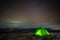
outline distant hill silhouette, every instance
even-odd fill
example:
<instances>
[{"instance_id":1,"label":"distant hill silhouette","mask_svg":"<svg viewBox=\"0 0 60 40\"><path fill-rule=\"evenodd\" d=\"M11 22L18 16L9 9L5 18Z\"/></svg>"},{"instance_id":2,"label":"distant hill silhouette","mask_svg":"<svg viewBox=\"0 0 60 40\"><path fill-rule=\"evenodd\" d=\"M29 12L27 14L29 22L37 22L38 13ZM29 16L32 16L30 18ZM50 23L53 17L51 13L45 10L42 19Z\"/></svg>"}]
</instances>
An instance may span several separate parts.
<instances>
[{"instance_id":1,"label":"distant hill silhouette","mask_svg":"<svg viewBox=\"0 0 60 40\"><path fill-rule=\"evenodd\" d=\"M33 32L37 29L39 28L0 28L0 32ZM60 30L54 30L51 28L45 28L50 32L60 32Z\"/></svg>"}]
</instances>

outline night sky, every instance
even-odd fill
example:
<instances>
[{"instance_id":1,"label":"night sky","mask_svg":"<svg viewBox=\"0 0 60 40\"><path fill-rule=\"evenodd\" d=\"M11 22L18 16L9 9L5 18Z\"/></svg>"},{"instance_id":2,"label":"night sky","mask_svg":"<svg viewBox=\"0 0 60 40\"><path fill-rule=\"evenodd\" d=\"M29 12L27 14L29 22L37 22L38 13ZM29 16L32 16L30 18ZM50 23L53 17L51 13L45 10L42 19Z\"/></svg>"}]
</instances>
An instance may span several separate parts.
<instances>
[{"instance_id":1,"label":"night sky","mask_svg":"<svg viewBox=\"0 0 60 40\"><path fill-rule=\"evenodd\" d=\"M60 12L59 14L60 8L59 1L57 0L52 1L54 0L51 1L51 0L48 1L48 0L43 1L45 0L4 0L6 1L2 0L4 1L0 1L1 2L1 6L0 9L1 7L0 20L0 28L12 28L10 27L15 28L30 28L41 27L39 26L43 27L41 26L46 27L50 27L48 28L52 27L50 28L57 28L55 27L59 28L60 26Z\"/></svg>"}]
</instances>

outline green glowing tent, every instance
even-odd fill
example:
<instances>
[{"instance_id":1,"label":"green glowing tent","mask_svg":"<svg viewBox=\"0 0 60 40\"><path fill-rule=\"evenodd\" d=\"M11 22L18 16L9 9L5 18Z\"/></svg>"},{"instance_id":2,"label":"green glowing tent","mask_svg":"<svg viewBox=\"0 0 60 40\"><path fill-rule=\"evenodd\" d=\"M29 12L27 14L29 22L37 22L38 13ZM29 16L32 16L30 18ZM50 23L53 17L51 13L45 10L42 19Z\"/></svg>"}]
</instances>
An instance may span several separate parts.
<instances>
[{"instance_id":1,"label":"green glowing tent","mask_svg":"<svg viewBox=\"0 0 60 40\"><path fill-rule=\"evenodd\" d=\"M37 29L34 33L35 36L45 36L50 35L48 31L49 30L47 30L44 28L41 28Z\"/></svg>"}]
</instances>

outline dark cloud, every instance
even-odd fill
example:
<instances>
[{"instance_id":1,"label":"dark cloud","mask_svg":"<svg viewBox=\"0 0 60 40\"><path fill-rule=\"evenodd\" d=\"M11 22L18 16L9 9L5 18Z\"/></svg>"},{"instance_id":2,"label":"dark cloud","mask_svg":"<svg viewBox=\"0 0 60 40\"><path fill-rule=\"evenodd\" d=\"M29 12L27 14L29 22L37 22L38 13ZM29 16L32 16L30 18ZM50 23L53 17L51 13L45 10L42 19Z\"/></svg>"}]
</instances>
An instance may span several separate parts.
<instances>
[{"instance_id":1,"label":"dark cloud","mask_svg":"<svg viewBox=\"0 0 60 40\"><path fill-rule=\"evenodd\" d=\"M28 24L30 23L30 24L36 24L37 26L38 24L45 24L44 22L48 23L47 22L51 22L53 24L56 25L56 24L60 24L60 14L59 11L60 11L60 5L59 5L59 1L58 0L56 1L56 0L53 1L53 0L51 1L51 0L48 1L48 0L6 0L5 1L3 0L3 1L1 1L2 3L1 3L1 12L0 15L1 17L0 17L0 20L1 20L1 25L3 23L5 24L5 23L9 23L10 22L11 23L11 22L14 22L15 23L14 25L18 22L19 23L19 22L22 22L22 21ZM26 20L26 21L23 21ZM21 21L21 20L23 20ZM19 21L20 20L20 21Z\"/></svg>"}]
</instances>

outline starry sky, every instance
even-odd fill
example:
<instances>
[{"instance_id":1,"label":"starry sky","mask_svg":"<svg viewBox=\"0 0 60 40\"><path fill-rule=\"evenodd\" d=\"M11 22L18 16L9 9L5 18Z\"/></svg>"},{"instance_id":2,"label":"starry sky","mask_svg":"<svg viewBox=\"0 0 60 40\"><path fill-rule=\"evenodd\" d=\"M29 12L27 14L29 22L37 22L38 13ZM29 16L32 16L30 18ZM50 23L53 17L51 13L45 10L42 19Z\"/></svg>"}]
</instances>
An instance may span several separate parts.
<instances>
[{"instance_id":1,"label":"starry sky","mask_svg":"<svg viewBox=\"0 0 60 40\"><path fill-rule=\"evenodd\" d=\"M60 27L60 20L59 16L60 18L59 11L59 7L60 9L59 4L59 2L57 1L51 1L45 0L47 1L42 0L44 1L40 0L11 0L7 1L9 0L3 1L5 0L1 1L2 3L1 2L1 7L0 20L0 28L3 27L1 28L9 27L7 28L13 27L13 28L17 27L22 28L29 28L40 27L42 25L48 27L52 27L53 29L56 25L56 27Z\"/></svg>"}]
</instances>

